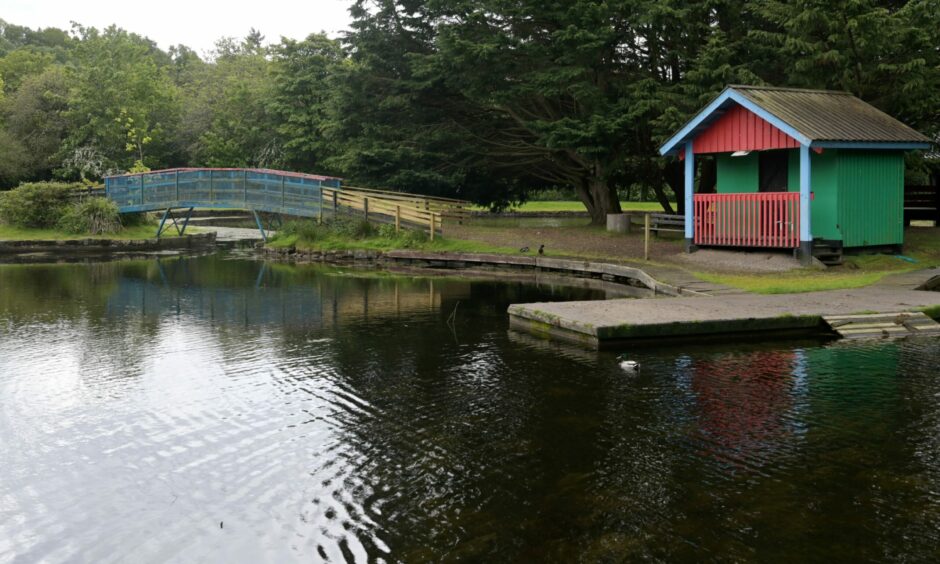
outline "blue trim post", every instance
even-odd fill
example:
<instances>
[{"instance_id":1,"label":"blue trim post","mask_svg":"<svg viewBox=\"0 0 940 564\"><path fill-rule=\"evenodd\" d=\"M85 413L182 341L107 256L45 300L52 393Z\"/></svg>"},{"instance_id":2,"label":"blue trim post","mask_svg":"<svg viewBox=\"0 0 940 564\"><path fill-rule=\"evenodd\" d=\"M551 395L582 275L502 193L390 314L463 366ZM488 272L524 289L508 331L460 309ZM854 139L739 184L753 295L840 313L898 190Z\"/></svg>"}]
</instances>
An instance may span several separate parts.
<instances>
[{"instance_id":1,"label":"blue trim post","mask_svg":"<svg viewBox=\"0 0 940 564\"><path fill-rule=\"evenodd\" d=\"M261 218L256 210L252 209L252 212L258 228L263 240L266 244L267 240L267 236L265 232Z\"/></svg>"},{"instance_id":2,"label":"blue trim post","mask_svg":"<svg viewBox=\"0 0 940 564\"><path fill-rule=\"evenodd\" d=\"M167 208L164 213L161 220L156 233L156 238L160 238L161 235L164 229L164 226L169 215L171 211L171 208Z\"/></svg>"},{"instance_id":3,"label":"blue trim post","mask_svg":"<svg viewBox=\"0 0 940 564\"><path fill-rule=\"evenodd\" d=\"M685 146L684 211L685 225L685 249L687 253L695 252L694 239L694 179L695 173L693 143L692 141L686 141Z\"/></svg>"},{"instance_id":4,"label":"blue trim post","mask_svg":"<svg viewBox=\"0 0 940 564\"><path fill-rule=\"evenodd\" d=\"M812 240L811 217L811 179L810 146L802 143L799 150L800 158L800 259L805 266L811 264L812 260L812 250L813 244Z\"/></svg>"}]
</instances>

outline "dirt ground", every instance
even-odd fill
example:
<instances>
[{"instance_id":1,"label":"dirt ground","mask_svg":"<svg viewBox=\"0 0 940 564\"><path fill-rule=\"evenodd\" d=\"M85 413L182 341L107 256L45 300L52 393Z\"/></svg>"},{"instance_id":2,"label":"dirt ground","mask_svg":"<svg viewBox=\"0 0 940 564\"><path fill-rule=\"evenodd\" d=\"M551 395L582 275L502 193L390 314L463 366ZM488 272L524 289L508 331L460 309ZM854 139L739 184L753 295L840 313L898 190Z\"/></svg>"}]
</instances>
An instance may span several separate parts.
<instances>
[{"instance_id":1,"label":"dirt ground","mask_svg":"<svg viewBox=\"0 0 940 564\"><path fill-rule=\"evenodd\" d=\"M564 255L639 261L643 260L643 233L621 234L609 233L602 227L591 227L587 219L568 220L561 222L542 219L530 219L503 223L495 221L475 221L468 225L447 226L445 236L483 242L491 245L514 248L530 247L530 253L535 253L540 245L544 244L546 252L555 256ZM661 237L652 237L650 247L650 259L659 262L670 260L683 249L683 242L678 233L664 233Z\"/></svg>"}]
</instances>

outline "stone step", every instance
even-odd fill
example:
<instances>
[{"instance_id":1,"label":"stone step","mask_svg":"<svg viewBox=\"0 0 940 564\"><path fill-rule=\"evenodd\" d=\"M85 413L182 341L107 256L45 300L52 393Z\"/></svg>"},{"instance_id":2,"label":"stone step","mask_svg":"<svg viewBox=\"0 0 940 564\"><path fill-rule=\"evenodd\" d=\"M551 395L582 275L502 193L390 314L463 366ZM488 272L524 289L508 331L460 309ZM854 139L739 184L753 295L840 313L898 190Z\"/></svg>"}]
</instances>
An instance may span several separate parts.
<instances>
[{"instance_id":1,"label":"stone step","mask_svg":"<svg viewBox=\"0 0 940 564\"><path fill-rule=\"evenodd\" d=\"M900 312L892 313L841 315L822 316L826 323L843 338L857 339L866 338L903 337L917 335L940 335L940 324L921 312Z\"/></svg>"}]
</instances>

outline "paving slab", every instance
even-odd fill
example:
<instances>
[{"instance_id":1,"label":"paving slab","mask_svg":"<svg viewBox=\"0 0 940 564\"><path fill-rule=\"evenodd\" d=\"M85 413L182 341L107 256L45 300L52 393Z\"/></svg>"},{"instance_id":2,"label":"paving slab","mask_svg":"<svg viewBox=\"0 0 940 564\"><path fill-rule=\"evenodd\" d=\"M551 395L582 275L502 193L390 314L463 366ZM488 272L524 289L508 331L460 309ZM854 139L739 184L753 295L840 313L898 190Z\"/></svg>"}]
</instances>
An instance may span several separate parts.
<instances>
[{"instance_id":1,"label":"paving slab","mask_svg":"<svg viewBox=\"0 0 940 564\"><path fill-rule=\"evenodd\" d=\"M775 295L742 294L712 295L705 297L679 297L663 300L629 299L521 304L511 305L508 310L512 327L546 336L575 341L596 348L606 343L634 339L665 338L690 338L707 335L803 330L823 327L823 316L920 311L929 307L940 307L940 292L915 289L940 276L940 268L887 277L880 283L865 288Z\"/></svg>"}]
</instances>

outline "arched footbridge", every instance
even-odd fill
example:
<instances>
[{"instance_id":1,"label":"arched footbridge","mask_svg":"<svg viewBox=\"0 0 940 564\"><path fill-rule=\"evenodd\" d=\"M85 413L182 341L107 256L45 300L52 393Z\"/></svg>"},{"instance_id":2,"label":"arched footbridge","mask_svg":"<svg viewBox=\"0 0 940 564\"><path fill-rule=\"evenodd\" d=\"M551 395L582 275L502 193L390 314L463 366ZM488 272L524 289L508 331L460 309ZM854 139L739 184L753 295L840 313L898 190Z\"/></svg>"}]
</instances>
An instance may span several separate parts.
<instances>
[{"instance_id":1,"label":"arched footbridge","mask_svg":"<svg viewBox=\"0 0 940 564\"><path fill-rule=\"evenodd\" d=\"M164 211L163 216L157 231L157 238L172 224L178 233L183 234L194 209L244 209L252 213L263 238L267 238L265 225L259 212L264 212L279 220L281 215L323 219L325 213L358 213L370 221L429 229L431 236L442 231L445 217L461 221L468 216L470 203L460 200L342 186L339 178L327 176L266 169L236 168L179 168L105 177L105 196L115 202L121 213Z\"/></svg>"}]
</instances>

